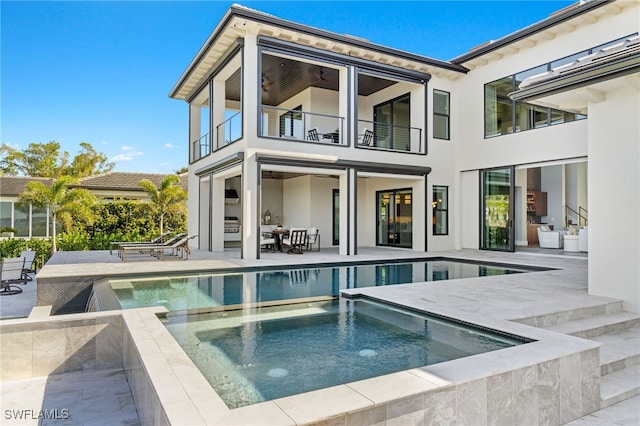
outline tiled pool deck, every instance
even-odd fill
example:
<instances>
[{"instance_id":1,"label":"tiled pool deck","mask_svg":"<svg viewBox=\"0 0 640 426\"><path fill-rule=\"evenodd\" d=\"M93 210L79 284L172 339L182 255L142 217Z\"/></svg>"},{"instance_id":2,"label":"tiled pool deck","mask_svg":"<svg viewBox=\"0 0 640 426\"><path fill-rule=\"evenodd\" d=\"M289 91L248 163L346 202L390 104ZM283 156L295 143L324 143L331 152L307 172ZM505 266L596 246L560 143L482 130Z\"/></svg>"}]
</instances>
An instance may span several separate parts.
<instances>
[{"instance_id":1,"label":"tiled pool deck","mask_svg":"<svg viewBox=\"0 0 640 426\"><path fill-rule=\"evenodd\" d=\"M594 381L593 389L585 389L579 378L589 373L590 354L597 353L598 343L526 325L513 321L525 318L550 318L559 313L574 312L607 306L612 300L587 295L587 259L583 256L550 256L540 253L501 253L470 250L429 253L361 247L358 256L347 258L332 250L296 255L264 253L261 260L239 260L237 250L216 254L195 250L187 261L173 260L157 261L144 256L135 257L125 263L107 252L58 253L38 275L38 280L51 280L57 277L96 277L146 273L197 271L246 266L285 264L320 263L434 256L551 267L558 269L551 271L430 283L358 289L358 293L534 338L539 342L522 347L431 366L229 411L219 406L219 401L197 401L210 393L196 377L193 389L189 389L188 373L170 375L152 360L146 369L160 368L160 381L171 386L182 386L185 397L201 418L187 418L189 411L181 400L167 409L167 419L176 424L198 422L213 424L294 424L317 423L326 419L329 424L425 424L438 423L562 424L577 417L571 413L599 398L600 382ZM2 413L9 409L68 409L73 418L53 421L62 424L145 424L150 413L143 413L145 405L152 406L154 401L136 399L139 418L131 415L132 393L139 395L139 380L123 373L123 368L105 368L100 360L83 364L78 371L37 377L36 367L31 366L34 377L18 379L2 376ZM156 319L152 311L130 312L121 320L131 327L130 335L138 333L137 354L147 361L155 356L152 350L170 352L164 335L147 336L144 328ZM640 397L636 396L588 416L574 420L572 424L640 424ZM0 317L26 316L35 301L32 282L22 295L1 297ZM10 346L2 345L2 362L14 362L13 357L20 357L17 346ZM457 416L442 417L443 410L429 409L450 405L452 397L457 401ZM21 322L37 322L37 317L29 320L8 319L0 322L0 328L19 327ZM485 390L494 387L506 388L509 394L499 399ZM179 372L184 358L171 353L173 373ZM540 377L535 386L527 385L528 372ZM122 377L129 379L130 393L122 388ZM106 398L90 398L101 387ZM540 362L550 369L546 371L530 367ZM492 407L499 401L510 401L508 406ZM24 403L33 395L41 395L31 404ZM577 375L578 382L560 379ZM38 424L37 420L13 423L20 424ZM63 317L80 318L85 314L75 314ZM71 402L65 395L76 395ZM531 399L518 402L517 397Z\"/></svg>"}]
</instances>

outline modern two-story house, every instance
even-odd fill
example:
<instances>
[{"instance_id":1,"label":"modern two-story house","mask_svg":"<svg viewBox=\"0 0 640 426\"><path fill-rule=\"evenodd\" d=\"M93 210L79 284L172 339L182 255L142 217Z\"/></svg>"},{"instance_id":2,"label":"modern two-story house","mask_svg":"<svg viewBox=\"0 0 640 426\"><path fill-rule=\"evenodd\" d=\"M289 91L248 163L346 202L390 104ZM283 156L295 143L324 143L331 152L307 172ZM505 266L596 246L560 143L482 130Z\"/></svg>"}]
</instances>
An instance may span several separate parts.
<instances>
[{"instance_id":1,"label":"modern two-story house","mask_svg":"<svg viewBox=\"0 0 640 426\"><path fill-rule=\"evenodd\" d=\"M632 1L591 0L568 7L531 26L482 45L446 62L380 45L353 36L329 32L235 5L228 10L170 92L170 97L189 103L189 233L199 235L200 250L221 251L231 240L240 245L242 258L260 258L260 231L265 222L290 227L317 227L322 231L321 246L337 246L341 255L357 255L359 246L382 246L431 251L465 248L508 251L537 242L536 228L541 224L572 231L588 225L590 293L623 298L631 310L640 310L640 231L639 64L638 60L639 2ZM588 75L565 84L564 73L584 75L585 60L592 62ZM225 231L225 219L237 220L240 232L234 236ZM602 67L598 64L615 64L621 54L626 58L623 65ZM625 208L612 208L623 193ZM625 238L612 225L623 225Z\"/></svg>"}]
</instances>

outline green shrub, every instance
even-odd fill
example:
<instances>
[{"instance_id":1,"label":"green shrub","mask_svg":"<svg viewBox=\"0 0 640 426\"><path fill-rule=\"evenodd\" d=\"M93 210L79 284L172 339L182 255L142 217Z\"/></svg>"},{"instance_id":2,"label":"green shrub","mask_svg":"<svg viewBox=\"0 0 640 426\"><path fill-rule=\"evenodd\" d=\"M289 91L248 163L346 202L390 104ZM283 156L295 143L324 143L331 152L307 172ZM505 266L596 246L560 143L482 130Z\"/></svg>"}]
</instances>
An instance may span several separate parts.
<instances>
[{"instance_id":1,"label":"green shrub","mask_svg":"<svg viewBox=\"0 0 640 426\"><path fill-rule=\"evenodd\" d=\"M29 249L35 251L36 253L35 261L37 269L40 269L49 259L51 255L51 243L50 239L46 239L36 238L32 239L14 238L10 238L8 239L0 240L0 258L11 257L18 257L23 250Z\"/></svg>"},{"instance_id":2,"label":"green shrub","mask_svg":"<svg viewBox=\"0 0 640 426\"><path fill-rule=\"evenodd\" d=\"M83 231L75 231L77 232L63 233L58 236L57 243L57 247L59 251L80 251L89 250L90 244L89 242L90 240L89 234Z\"/></svg>"}]
</instances>

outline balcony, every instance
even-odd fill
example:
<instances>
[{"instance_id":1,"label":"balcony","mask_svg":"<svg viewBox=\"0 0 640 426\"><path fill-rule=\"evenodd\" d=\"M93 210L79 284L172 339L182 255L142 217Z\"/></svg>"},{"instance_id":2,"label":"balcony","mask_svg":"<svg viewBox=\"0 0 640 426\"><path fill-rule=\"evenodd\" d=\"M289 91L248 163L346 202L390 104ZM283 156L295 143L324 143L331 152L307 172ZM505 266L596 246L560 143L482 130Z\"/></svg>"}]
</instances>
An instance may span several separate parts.
<instances>
[{"instance_id":1,"label":"balcony","mask_svg":"<svg viewBox=\"0 0 640 426\"><path fill-rule=\"evenodd\" d=\"M208 132L198 139L192 142L192 161L196 161L204 157L205 157L211 153L210 148L210 136Z\"/></svg>"},{"instance_id":2,"label":"balcony","mask_svg":"<svg viewBox=\"0 0 640 426\"><path fill-rule=\"evenodd\" d=\"M216 126L216 136L217 134L216 145L214 151L239 140L242 138L242 112L237 112L227 118L223 123Z\"/></svg>"},{"instance_id":3,"label":"balcony","mask_svg":"<svg viewBox=\"0 0 640 426\"><path fill-rule=\"evenodd\" d=\"M297 109L292 110L263 105L261 109L261 131L260 136L265 137L322 144L341 145L346 145L346 141L344 137L344 117L308 112Z\"/></svg>"},{"instance_id":4,"label":"balcony","mask_svg":"<svg viewBox=\"0 0 640 426\"><path fill-rule=\"evenodd\" d=\"M419 128L365 120L358 120L358 136L357 147L367 149L390 151L396 151L414 153L424 153L422 138L422 129Z\"/></svg>"}]
</instances>

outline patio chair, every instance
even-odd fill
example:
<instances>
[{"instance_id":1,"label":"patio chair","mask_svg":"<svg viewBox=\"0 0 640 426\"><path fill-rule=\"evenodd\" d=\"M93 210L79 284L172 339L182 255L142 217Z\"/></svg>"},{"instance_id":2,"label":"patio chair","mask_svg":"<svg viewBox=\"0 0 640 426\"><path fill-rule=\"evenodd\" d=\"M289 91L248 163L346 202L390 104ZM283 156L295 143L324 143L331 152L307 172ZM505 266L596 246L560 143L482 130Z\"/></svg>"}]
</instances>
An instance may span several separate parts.
<instances>
[{"instance_id":1,"label":"patio chair","mask_svg":"<svg viewBox=\"0 0 640 426\"><path fill-rule=\"evenodd\" d=\"M26 285L28 280L24 277L23 272L25 261L21 256L17 258L5 258L2 262L0 269L0 295L12 295L22 293L22 289L16 286L16 284Z\"/></svg>"},{"instance_id":2,"label":"patio chair","mask_svg":"<svg viewBox=\"0 0 640 426\"><path fill-rule=\"evenodd\" d=\"M307 241L307 232L306 228L291 228L288 236L282 239L282 246L288 246L289 248L287 252L289 254L294 253L299 254L303 254L303 248L306 247Z\"/></svg>"},{"instance_id":3,"label":"patio chair","mask_svg":"<svg viewBox=\"0 0 640 426\"><path fill-rule=\"evenodd\" d=\"M327 142L333 142L335 141L331 138L326 138L323 134L319 133L317 128L313 128L307 131L307 139L311 141L315 141L318 142L322 141Z\"/></svg>"},{"instance_id":4,"label":"patio chair","mask_svg":"<svg viewBox=\"0 0 640 426\"><path fill-rule=\"evenodd\" d=\"M272 233L266 232L262 232L260 238L260 243L261 251L268 251L275 252L275 248L276 242L274 237Z\"/></svg>"},{"instance_id":5,"label":"patio chair","mask_svg":"<svg viewBox=\"0 0 640 426\"><path fill-rule=\"evenodd\" d=\"M24 250L19 256L24 259L23 277L30 281L33 279L29 274L36 272L35 263L36 252L32 250Z\"/></svg>"},{"instance_id":6,"label":"patio chair","mask_svg":"<svg viewBox=\"0 0 640 426\"><path fill-rule=\"evenodd\" d=\"M317 244L317 250L319 253L320 249L320 238L319 229L315 227L312 227L307 229L307 241L306 248L308 251L312 249L314 244Z\"/></svg>"},{"instance_id":7,"label":"patio chair","mask_svg":"<svg viewBox=\"0 0 640 426\"><path fill-rule=\"evenodd\" d=\"M119 248L121 254L120 256L123 262L126 261L127 253L144 253L148 252L148 254L162 260L166 250L171 250L171 255L178 255L182 258L187 259L190 252L188 245L188 241L198 236L196 234L191 236L186 236L170 244L157 245L147 244L143 244L138 246L126 245Z\"/></svg>"},{"instance_id":8,"label":"patio chair","mask_svg":"<svg viewBox=\"0 0 640 426\"><path fill-rule=\"evenodd\" d=\"M367 146L372 146L372 145L374 134L371 130L365 128L363 133L362 140L360 144L360 145Z\"/></svg>"}]
</instances>

